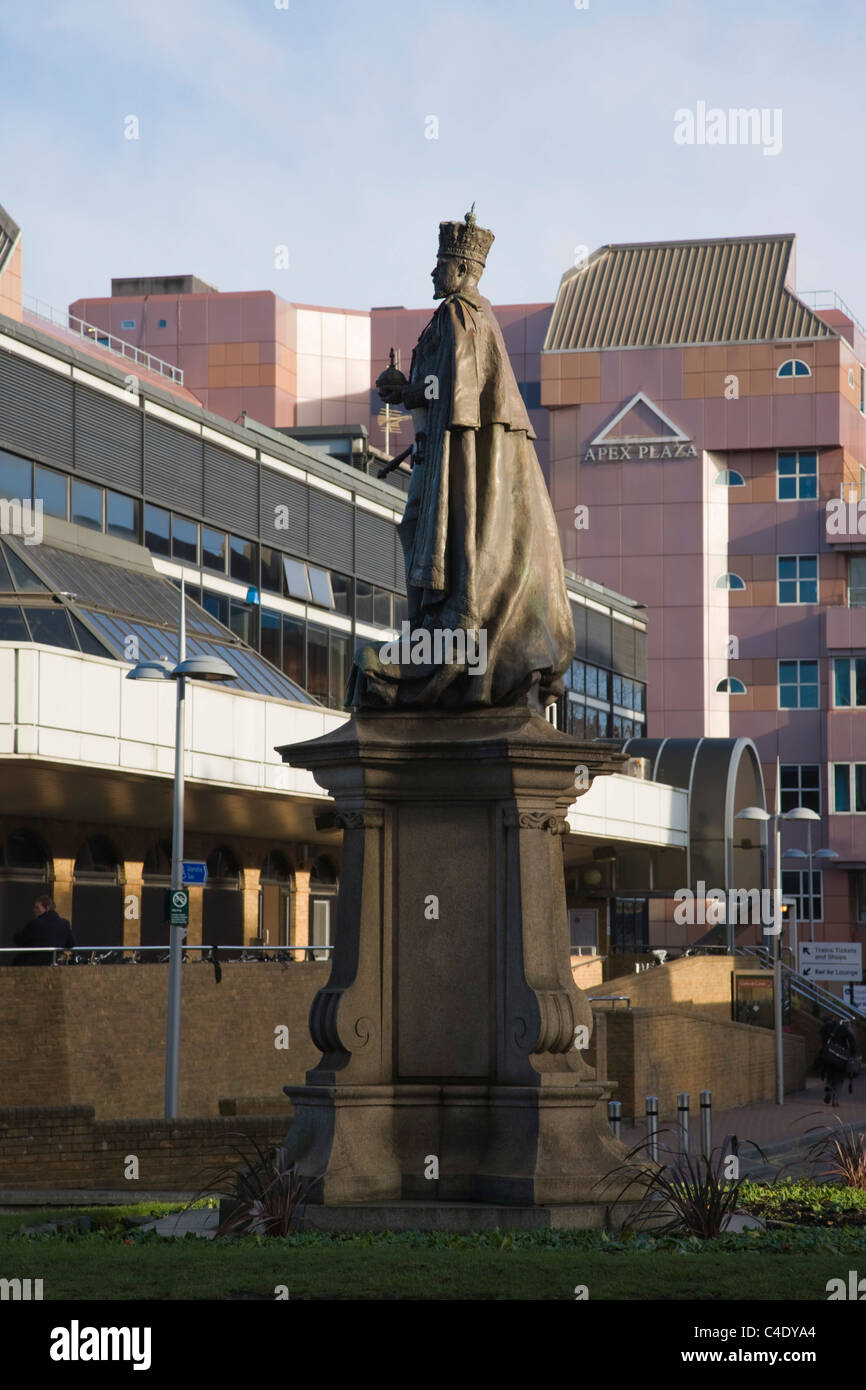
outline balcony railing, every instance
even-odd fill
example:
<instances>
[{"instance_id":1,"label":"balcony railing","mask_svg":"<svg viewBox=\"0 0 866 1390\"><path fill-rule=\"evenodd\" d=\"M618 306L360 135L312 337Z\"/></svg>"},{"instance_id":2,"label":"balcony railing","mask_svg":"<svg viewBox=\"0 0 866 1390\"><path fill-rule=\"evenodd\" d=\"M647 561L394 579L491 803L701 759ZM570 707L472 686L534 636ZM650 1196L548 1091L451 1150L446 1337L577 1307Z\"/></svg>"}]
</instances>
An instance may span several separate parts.
<instances>
[{"instance_id":1,"label":"balcony railing","mask_svg":"<svg viewBox=\"0 0 866 1390\"><path fill-rule=\"evenodd\" d=\"M182 369L138 348L103 329L89 323L68 312L60 313L50 305L31 295L23 295L25 321L34 320L49 323L56 329L74 338L81 338L154 373L167 378L177 385L183 387L183 373Z\"/></svg>"}]
</instances>

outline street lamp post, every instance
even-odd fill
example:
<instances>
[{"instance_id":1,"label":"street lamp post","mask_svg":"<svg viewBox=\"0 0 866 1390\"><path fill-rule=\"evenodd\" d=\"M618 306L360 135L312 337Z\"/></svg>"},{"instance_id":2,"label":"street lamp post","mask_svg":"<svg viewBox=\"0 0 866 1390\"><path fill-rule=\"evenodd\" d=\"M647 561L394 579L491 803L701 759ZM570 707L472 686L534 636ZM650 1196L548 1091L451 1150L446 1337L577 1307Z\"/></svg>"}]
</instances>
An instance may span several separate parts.
<instances>
[{"instance_id":1,"label":"street lamp post","mask_svg":"<svg viewBox=\"0 0 866 1390\"><path fill-rule=\"evenodd\" d=\"M165 658L140 662L127 673L127 678L155 680L175 679L177 684L172 840L171 891L182 888L184 841L184 773L186 680L223 681L237 679L237 674L229 664L217 656L205 656L186 659L186 612L185 585L182 577L180 588L178 643L178 660L174 666ZM166 1119L177 1118L178 1112L180 1033L181 1027L181 981L183 940L186 930L184 926L170 926L169 996L167 1022L164 1112Z\"/></svg>"}]
</instances>

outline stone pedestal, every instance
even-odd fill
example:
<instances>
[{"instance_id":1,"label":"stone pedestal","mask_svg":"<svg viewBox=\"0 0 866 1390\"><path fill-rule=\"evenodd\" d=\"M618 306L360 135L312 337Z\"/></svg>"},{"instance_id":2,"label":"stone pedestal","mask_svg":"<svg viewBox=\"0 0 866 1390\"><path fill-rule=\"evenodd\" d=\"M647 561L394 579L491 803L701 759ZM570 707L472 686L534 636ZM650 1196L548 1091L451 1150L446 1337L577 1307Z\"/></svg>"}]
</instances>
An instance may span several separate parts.
<instances>
[{"instance_id":1,"label":"stone pedestal","mask_svg":"<svg viewBox=\"0 0 866 1390\"><path fill-rule=\"evenodd\" d=\"M326 737L280 749L285 762L308 769L336 801L335 822L344 833L332 974L313 1002L309 1030L323 1057L302 1086L286 1086L296 1117L286 1143L302 1174L316 1181L309 1200L326 1204L427 1200L508 1205L587 1204L603 1209L595 1182L623 1159L624 1148L611 1137L605 1110L611 1087L596 1076L575 1044L576 1029L592 1030L592 1012L571 976L561 841L578 763L592 776L617 770L622 756L561 734L538 715L524 708L461 713L363 713Z\"/></svg>"}]
</instances>

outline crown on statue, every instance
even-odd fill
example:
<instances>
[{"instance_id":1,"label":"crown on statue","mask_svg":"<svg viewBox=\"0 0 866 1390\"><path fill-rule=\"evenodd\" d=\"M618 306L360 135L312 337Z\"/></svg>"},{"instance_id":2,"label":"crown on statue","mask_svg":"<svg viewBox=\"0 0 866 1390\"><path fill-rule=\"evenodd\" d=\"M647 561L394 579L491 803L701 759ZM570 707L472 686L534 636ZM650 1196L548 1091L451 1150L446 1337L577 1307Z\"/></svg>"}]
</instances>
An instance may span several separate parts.
<instances>
[{"instance_id":1,"label":"crown on statue","mask_svg":"<svg viewBox=\"0 0 866 1390\"><path fill-rule=\"evenodd\" d=\"M446 256L470 260L484 267L489 250L494 240L494 233L479 226L476 221L473 202L472 208L466 214L463 222L440 222L439 227L439 257Z\"/></svg>"}]
</instances>

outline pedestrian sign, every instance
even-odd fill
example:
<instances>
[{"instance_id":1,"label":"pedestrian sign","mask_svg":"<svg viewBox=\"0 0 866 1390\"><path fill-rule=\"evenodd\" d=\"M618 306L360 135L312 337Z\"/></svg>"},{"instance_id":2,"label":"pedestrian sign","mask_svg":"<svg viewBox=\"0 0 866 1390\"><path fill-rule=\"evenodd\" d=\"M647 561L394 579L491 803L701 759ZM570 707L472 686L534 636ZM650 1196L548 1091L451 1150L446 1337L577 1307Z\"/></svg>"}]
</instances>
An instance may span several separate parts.
<instances>
[{"instance_id":1,"label":"pedestrian sign","mask_svg":"<svg viewBox=\"0 0 866 1390\"><path fill-rule=\"evenodd\" d=\"M182 860L182 881L184 885L204 885L207 881L207 866L205 861L192 861Z\"/></svg>"},{"instance_id":2,"label":"pedestrian sign","mask_svg":"<svg viewBox=\"0 0 866 1390\"><path fill-rule=\"evenodd\" d=\"M799 971L804 978L825 981L845 981L859 984L862 978L862 945L858 942L810 942L800 942L799 953Z\"/></svg>"},{"instance_id":3,"label":"pedestrian sign","mask_svg":"<svg viewBox=\"0 0 866 1390\"><path fill-rule=\"evenodd\" d=\"M170 926L188 926L189 920L189 891L185 888L169 889L166 896L167 900L167 915Z\"/></svg>"}]
</instances>

